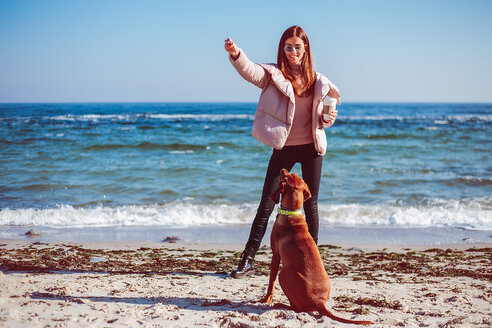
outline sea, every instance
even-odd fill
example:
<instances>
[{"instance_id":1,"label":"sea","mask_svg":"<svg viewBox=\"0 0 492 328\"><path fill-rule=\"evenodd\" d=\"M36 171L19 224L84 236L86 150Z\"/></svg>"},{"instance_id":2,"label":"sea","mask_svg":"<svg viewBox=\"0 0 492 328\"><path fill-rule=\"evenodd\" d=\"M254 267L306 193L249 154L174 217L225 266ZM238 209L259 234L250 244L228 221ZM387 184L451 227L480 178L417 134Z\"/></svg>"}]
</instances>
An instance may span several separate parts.
<instances>
[{"instance_id":1,"label":"sea","mask_svg":"<svg viewBox=\"0 0 492 328\"><path fill-rule=\"evenodd\" d=\"M0 239L31 239L52 242L119 241L159 241L171 236L184 241L210 243L245 243L261 194L265 173L272 149L253 138L251 132L256 103L2 103L0 107ZM324 157L319 198L320 243L424 244L492 243L492 103L343 103L334 126L326 129L328 148ZM38 235L32 237L24 234L33 228ZM301 175L300 165L296 164L293 171ZM276 217L272 214L270 228Z\"/></svg>"}]
</instances>

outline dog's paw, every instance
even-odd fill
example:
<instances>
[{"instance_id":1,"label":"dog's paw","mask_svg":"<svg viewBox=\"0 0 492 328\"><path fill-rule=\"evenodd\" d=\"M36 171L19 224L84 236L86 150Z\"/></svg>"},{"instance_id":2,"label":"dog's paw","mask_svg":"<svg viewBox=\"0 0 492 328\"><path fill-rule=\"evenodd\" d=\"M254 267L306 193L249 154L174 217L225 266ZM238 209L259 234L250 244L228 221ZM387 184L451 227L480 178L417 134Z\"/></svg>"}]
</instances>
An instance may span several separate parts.
<instances>
[{"instance_id":1,"label":"dog's paw","mask_svg":"<svg viewBox=\"0 0 492 328\"><path fill-rule=\"evenodd\" d=\"M260 300L259 302L262 303L268 303L268 304L272 302L273 298L273 294L271 295L267 295Z\"/></svg>"},{"instance_id":2,"label":"dog's paw","mask_svg":"<svg viewBox=\"0 0 492 328\"><path fill-rule=\"evenodd\" d=\"M273 305L274 309L290 309L292 308L288 305L283 303L276 303Z\"/></svg>"}]
</instances>

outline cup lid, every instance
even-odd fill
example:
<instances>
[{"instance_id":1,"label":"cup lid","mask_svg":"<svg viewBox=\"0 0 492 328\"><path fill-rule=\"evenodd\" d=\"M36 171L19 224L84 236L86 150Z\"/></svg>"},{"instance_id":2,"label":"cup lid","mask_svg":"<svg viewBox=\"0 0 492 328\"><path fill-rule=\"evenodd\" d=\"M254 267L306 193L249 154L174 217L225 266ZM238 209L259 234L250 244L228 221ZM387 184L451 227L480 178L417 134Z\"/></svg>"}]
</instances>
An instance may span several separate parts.
<instances>
[{"instance_id":1,"label":"cup lid","mask_svg":"<svg viewBox=\"0 0 492 328\"><path fill-rule=\"evenodd\" d=\"M334 98L333 98L326 96L323 101L323 103L327 105L331 105L336 104L337 100Z\"/></svg>"}]
</instances>

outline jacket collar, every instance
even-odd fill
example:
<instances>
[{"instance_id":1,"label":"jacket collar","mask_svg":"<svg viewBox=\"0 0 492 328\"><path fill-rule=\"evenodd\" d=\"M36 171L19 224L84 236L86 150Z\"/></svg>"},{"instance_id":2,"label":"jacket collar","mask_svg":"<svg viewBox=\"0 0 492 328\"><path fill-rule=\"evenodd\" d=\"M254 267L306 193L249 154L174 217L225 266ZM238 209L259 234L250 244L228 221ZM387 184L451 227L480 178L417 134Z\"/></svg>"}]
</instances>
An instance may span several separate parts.
<instances>
[{"instance_id":1,"label":"jacket collar","mask_svg":"<svg viewBox=\"0 0 492 328\"><path fill-rule=\"evenodd\" d=\"M319 73L316 72L316 77L314 95L314 99L319 98L324 98L328 93L330 89L329 82L327 78L323 75Z\"/></svg>"},{"instance_id":2,"label":"jacket collar","mask_svg":"<svg viewBox=\"0 0 492 328\"><path fill-rule=\"evenodd\" d=\"M282 73L275 64L258 64L262 67L271 75L271 80L282 93L289 98L295 103L295 96L294 91L292 85L289 80L284 77Z\"/></svg>"},{"instance_id":3,"label":"jacket collar","mask_svg":"<svg viewBox=\"0 0 492 328\"><path fill-rule=\"evenodd\" d=\"M278 89L294 103L295 103L295 96L293 88L291 83L283 76L282 72L278 69L276 64L258 64L262 67L271 75L271 79ZM328 83L328 79L323 75L317 72L316 73L316 77L314 94L315 98L314 99L323 97L328 94L330 88Z\"/></svg>"}]
</instances>

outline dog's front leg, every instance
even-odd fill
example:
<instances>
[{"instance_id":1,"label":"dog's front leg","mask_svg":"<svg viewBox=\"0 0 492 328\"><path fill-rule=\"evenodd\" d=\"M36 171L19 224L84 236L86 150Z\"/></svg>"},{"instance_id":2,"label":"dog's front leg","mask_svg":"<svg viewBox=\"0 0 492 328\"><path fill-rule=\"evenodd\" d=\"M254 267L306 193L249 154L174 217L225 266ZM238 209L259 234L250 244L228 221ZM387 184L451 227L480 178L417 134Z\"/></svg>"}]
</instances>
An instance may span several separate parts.
<instances>
[{"instance_id":1,"label":"dog's front leg","mask_svg":"<svg viewBox=\"0 0 492 328\"><path fill-rule=\"evenodd\" d=\"M270 274L269 283L265 297L263 297L260 301L260 302L267 303L271 303L273 298L273 295L274 287L278 272L280 263L280 256L277 254L273 254L271 263L270 268Z\"/></svg>"}]
</instances>

